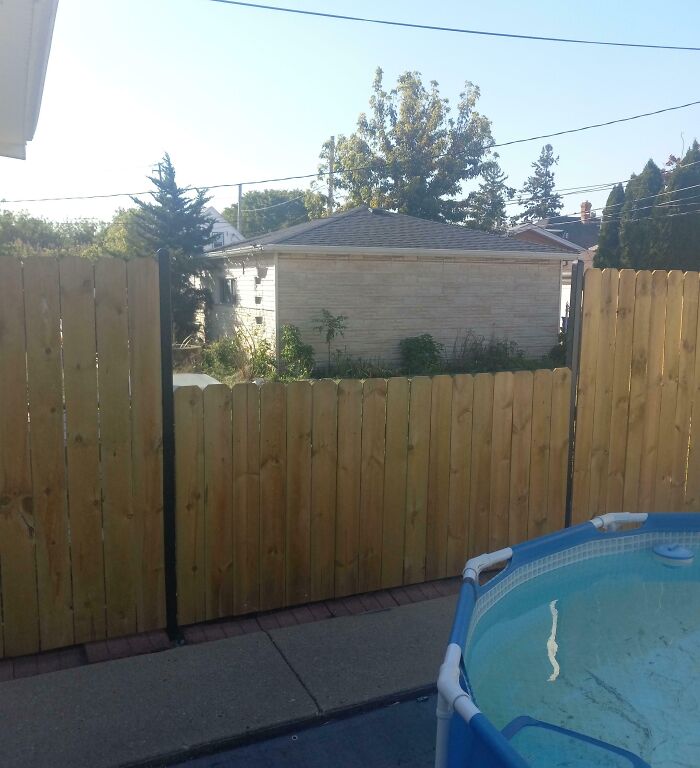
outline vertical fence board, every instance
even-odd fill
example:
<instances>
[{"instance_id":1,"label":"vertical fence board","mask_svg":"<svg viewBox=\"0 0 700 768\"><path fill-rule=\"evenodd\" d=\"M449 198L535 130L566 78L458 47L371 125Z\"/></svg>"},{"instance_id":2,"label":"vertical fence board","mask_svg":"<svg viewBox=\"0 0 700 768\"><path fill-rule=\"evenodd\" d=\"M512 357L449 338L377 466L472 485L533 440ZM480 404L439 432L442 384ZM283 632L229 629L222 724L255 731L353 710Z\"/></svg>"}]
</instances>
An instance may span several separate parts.
<instances>
[{"instance_id":1,"label":"vertical fence board","mask_svg":"<svg viewBox=\"0 0 700 768\"><path fill-rule=\"evenodd\" d=\"M471 473L472 430L474 391L474 376L463 374L454 377L453 386L451 418L450 470L449 491L447 558L447 575L454 575L461 572L467 557L469 548L469 533Z\"/></svg>"},{"instance_id":2,"label":"vertical fence board","mask_svg":"<svg viewBox=\"0 0 700 768\"><path fill-rule=\"evenodd\" d=\"M132 479L132 425L130 412L129 353L126 266L123 261L116 259L102 259L95 264L95 303L99 395L101 482L104 548L107 632L110 637L135 633L137 629L136 598L139 564L136 553L137 533L133 510Z\"/></svg>"},{"instance_id":3,"label":"vertical fence board","mask_svg":"<svg viewBox=\"0 0 700 768\"><path fill-rule=\"evenodd\" d=\"M512 436L512 446L508 522L508 541L512 544L524 541L528 538L528 520L530 485L530 471L533 399L533 373L529 371L518 371L513 377Z\"/></svg>"},{"instance_id":4,"label":"vertical fence board","mask_svg":"<svg viewBox=\"0 0 700 768\"><path fill-rule=\"evenodd\" d=\"M623 506L624 482L630 397L629 394L633 337L636 275L634 270L620 270L619 280L613 374L611 418L608 426L609 434L609 455L607 471L605 511L620 512Z\"/></svg>"},{"instance_id":5,"label":"vertical fence board","mask_svg":"<svg viewBox=\"0 0 700 768\"><path fill-rule=\"evenodd\" d=\"M102 533L103 529L99 464L98 411L94 285L93 263L80 257L67 257L59 262L60 297L61 303L66 431L66 463L70 524L72 580L75 642L80 643L104 638L106 631L103 546Z\"/></svg>"},{"instance_id":6,"label":"vertical fence board","mask_svg":"<svg viewBox=\"0 0 700 768\"><path fill-rule=\"evenodd\" d=\"M205 526L206 614L208 619L220 618L232 614L234 609L233 590L233 528L232 469L232 392L224 383L207 386L203 393L204 427Z\"/></svg>"},{"instance_id":7,"label":"vertical fence board","mask_svg":"<svg viewBox=\"0 0 700 768\"><path fill-rule=\"evenodd\" d=\"M132 469L134 515L138 532L137 563L141 564L141 576L138 582L138 630L146 631L163 627L165 623L163 528L163 473L159 295L157 262L150 258L136 258L127 263L131 371Z\"/></svg>"},{"instance_id":8,"label":"vertical fence board","mask_svg":"<svg viewBox=\"0 0 700 768\"><path fill-rule=\"evenodd\" d=\"M512 432L513 412L513 374L509 372L495 373L494 382L491 466L491 488L490 492L491 506L489 525L489 549L493 551L507 546L509 533L509 518Z\"/></svg>"},{"instance_id":9,"label":"vertical fence board","mask_svg":"<svg viewBox=\"0 0 700 768\"><path fill-rule=\"evenodd\" d=\"M196 386L179 387L174 394L175 423L177 565L178 620L180 624L186 625L207 620L206 601L207 590L206 577L205 521L204 496L205 481L204 472L204 419L202 390Z\"/></svg>"},{"instance_id":10,"label":"vertical fence board","mask_svg":"<svg viewBox=\"0 0 700 768\"><path fill-rule=\"evenodd\" d=\"M4 293L0 305L0 582L3 625L0 631L0 656L32 653L39 650L39 629L35 537L36 527L30 465L25 348L25 312L21 263L13 258L1 257L0 262L0 284Z\"/></svg>"},{"instance_id":11,"label":"vertical fence board","mask_svg":"<svg viewBox=\"0 0 700 768\"><path fill-rule=\"evenodd\" d=\"M689 512L700 512L700 354L696 353L691 392L691 416L689 436L689 447L686 472L686 481L684 491L683 510ZM696 349L700 339L700 313L699 311L696 332Z\"/></svg>"},{"instance_id":12,"label":"vertical fence board","mask_svg":"<svg viewBox=\"0 0 700 768\"><path fill-rule=\"evenodd\" d=\"M338 446L338 388L335 381L328 379L312 383L312 450L311 525L310 542L311 554L310 595L312 602L333 597L334 588Z\"/></svg>"},{"instance_id":13,"label":"vertical fence board","mask_svg":"<svg viewBox=\"0 0 700 768\"><path fill-rule=\"evenodd\" d=\"M663 369L667 292L667 273L662 271L653 271L651 280L650 325L648 347L645 404L639 488L639 511L649 512L654 511L657 468L661 401L663 384Z\"/></svg>"},{"instance_id":14,"label":"vertical fence board","mask_svg":"<svg viewBox=\"0 0 700 768\"><path fill-rule=\"evenodd\" d=\"M255 383L239 383L232 388L232 454L233 519L234 575L234 609L237 614L244 614L258 610L260 602L260 389Z\"/></svg>"},{"instance_id":15,"label":"vertical fence board","mask_svg":"<svg viewBox=\"0 0 700 768\"><path fill-rule=\"evenodd\" d=\"M405 539L404 550L404 583L409 584L425 580L426 539L430 438L431 393L431 380L427 377L416 377L411 380L410 386L406 505Z\"/></svg>"},{"instance_id":16,"label":"vertical fence board","mask_svg":"<svg viewBox=\"0 0 700 768\"><path fill-rule=\"evenodd\" d=\"M343 596L352 594L358 591L358 574L361 455L362 441L362 385L360 381L344 380L338 384L338 411L337 415L338 435L337 504L335 552L335 596Z\"/></svg>"},{"instance_id":17,"label":"vertical fence board","mask_svg":"<svg viewBox=\"0 0 700 768\"><path fill-rule=\"evenodd\" d=\"M285 535L286 551L285 562L286 604L298 604L309 600L310 591L311 545L310 527L311 523L311 471L312 391L311 384L306 381L295 381L286 386L287 436L286 455L287 459L286 482L286 531Z\"/></svg>"},{"instance_id":18,"label":"vertical fence board","mask_svg":"<svg viewBox=\"0 0 700 768\"><path fill-rule=\"evenodd\" d=\"M658 450L654 507L654 511L669 511L672 499L671 480L673 469L673 456L675 437L675 419L680 368L680 341L683 312L683 273L677 270L668 273L667 303L663 363L663 379L659 417Z\"/></svg>"},{"instance_id":19,"label":"vertical fence board","mask_svg":"<svg viewBox=\"0 0 700 768\"><path fill-rule=\"evenodd\" d=\"M565 519L568 466L570 402L571 394L571 371L567 368L555 369L552 376L551 418L548 481L548 506L546 533L553 532L564 527Z\"/></svg>"},{"instance_id":20,"label":"vertical fence board","mask_svg":"<svg viewBox=\"0 0 700 768\"><path fill-rule=\"evenodd\" d=\"M71 586L69 529L66 504L66 484L64 458L64 409L62 387L59 312L58 261L49 258L28 260L24 266L25 308L27 339L27 365L29 386L30 438L33 493L36 531L39 619L42 650L72 644L74 639Z\"/></svg>"},{"instance_id":21,"label":"vertical fence board","mask_svg":"<svg viewBox=\"0 0 700 768\"><path fill-rule=\"evenodd\" d=\"M263 611L284 605L286 505L286 402L284 385L276 383L265 383L261 388L260 399L260 607Z\"/></svg>"},{"instance_id":22,"label":"vertical fence board","mask_svg":"<svg viewBox=\"0 0 700 768\"><path fill-rule=\"evenodd\" d=\"M426 579L438 579L447 576L447 545L448 539L451 429L452 417L452 399L453 379L449 376L434 376L432 381L430 442L426 552Z\"/></svg>"},{"instance_id":23,"label":"vertical fence board","mask_svg":"<svg viewBox=\"0 0 700 768\"><path fill-rule=\"evenodd\" d=\"M364 592L379 589L381 585L382 527L384 488L387 383L385 379L367 379L363 385L362 426L361 481L359 527L358 578L359 589Z\"/></svg>"},{"instance_id":24,"label":"vertical fence board","mask_svg":"<svg viewBox=\"0 0 700 768\"><path fill-rule=\"evenodd\" d=\"M683 302L679 356L679 366L678 385L674 424L674 439L671 469L669 481L670 495L669 509L673 511L682 511L684 507L685 486L689 444L692 400L695 388L694 380L698 315L698 297L699 285L697 272L687 272L683 279Z\"/></svg>"},{"instance_id":25,"label":"vertical fence board","mask_svg":"<svg viewBox=\"0 0 700 768\"><path fill-rule=\"evenodd\" d=\"M534 372L533 383L533 402L531 444L530 488L528 523L528 536L531 538L543 535L549 531L549 479L550 457L551 413L553 378L551 371L539 370Z\"/></svg>"},{"instance_id":26,"label":"vertical fence board","mask_svg":"<svg viewBox=\"0 0 700 768\"><path fill-rule=\"evenodd\" d=\"M646 271L637 273L635 284L635 301L630 369L629 415L625 441L626 447L622 511L637 511L639 503L639 490L644 422L651 299L651 273Z\"/></svg>"},{"instance_id":27,"label":"vertical fence board","mask_svg":"<svg viewBox=\"0 0 700 768\"><path fill-rule=\"evenodd\" d=\"M604 269L602 276L602 305L598 341L595 399L594 409L590 477L589 504L587 518L606 512L606 493L609 457L610 435L610 421L612 413L615 348L616 318L619 280L619 272L615 269Z\"/></svg>"},{"instance_id":28,"label":"vertical fence board","mask_svg":"<svg viewBox=\"0 0 700 768\"><path fill-rule=\"evenodd\" d=\"M473 412L471 484L469 531L469 556L489 551L489 517L490 511L492 434L493 418L494 378L492 374L477 374L474 378L474 393Z\"/></svg>"},{"instance_id":29,"label":"vertical fence board","mask_svg":"<svg viewBox=\"0 0 700 768\"><path fill-rule=\"evenodd\" d=\"M576 447L574 461L573 500L573 523L585 522L588 513L590 484L590 470L593 430L593 423L596 383L598 334L600 325L600 308L602 285L602 273L594 268L585 274L582 320L582 331L580 365L577 393ZM532 497L529 503L532 509ZM529 534L534 536L534 530ZM530 518L534 519L531 511Z\"/></svg>"},{"instance_id":30,"label":"vertical fence board","mask_svg":"<svg viewBox=\"0 0 700 768\"><path fill-rule=\"evenodd\" d=\"M390 378L387 385L386 426L385 466L383 507L382 548L381 566L382 570L382 587L386 588L401 585L403 578L407 471L409 395L409 380L405 378Z\"/></svg>"}]
</instances>

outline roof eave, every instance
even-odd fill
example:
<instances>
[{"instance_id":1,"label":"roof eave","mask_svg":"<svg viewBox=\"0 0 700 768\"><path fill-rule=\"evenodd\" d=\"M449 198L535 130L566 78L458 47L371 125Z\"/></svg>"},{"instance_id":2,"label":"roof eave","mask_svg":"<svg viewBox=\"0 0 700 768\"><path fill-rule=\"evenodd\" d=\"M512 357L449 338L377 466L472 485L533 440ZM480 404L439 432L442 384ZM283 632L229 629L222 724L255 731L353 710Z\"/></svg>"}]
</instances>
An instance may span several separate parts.
<instances>
[{"instance_id":1,"label":"roof eave","mask_svg":"<svg viewBox=\"0 0 700 768\"><path fill-rule=\"evenodd\" d=\"M552 261L571 260L571 252L538 251L534 250L460 249L431 249L416 247L407 248L387 247L360 247L313 245L295 245L273 244L261 245L251 244L240 247L235 247L208 254L207 258L221 259L232 258L261 253L304 256L327 255L352 255L406 257L422 256L471 258L476 259L525 260L531 259Z\"/></svg>"}]
</instances>

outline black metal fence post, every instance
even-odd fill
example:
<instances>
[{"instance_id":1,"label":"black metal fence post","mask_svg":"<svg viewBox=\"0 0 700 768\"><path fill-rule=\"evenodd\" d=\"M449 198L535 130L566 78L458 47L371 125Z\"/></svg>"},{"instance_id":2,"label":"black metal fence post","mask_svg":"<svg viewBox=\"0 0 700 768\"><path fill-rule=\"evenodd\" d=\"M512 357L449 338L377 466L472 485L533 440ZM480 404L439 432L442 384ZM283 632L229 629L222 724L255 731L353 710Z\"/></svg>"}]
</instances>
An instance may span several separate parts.
<instances>
[{"instance_id":1,"label":"black metal fence post","mask_svg":"<svg viewBox=\"0 0 700 768\"><path fill-rule=\"evenodd\" d=\"M581 343L582 303L584 276L584 264L582 260L577 260L572 265L569 322L567 330L566 364L571 370L571 393L569 423L569 446L567 468L567 487L566 494L565 527L571 527L573 516L573 482L575 450L575 431L577 387L578 383Z\"/></svg>"},{"instance_id":2,"label":"black metal fence post","mask_svg":"<svg viewBox=\"0 0 700 768\"><path fill-rule=\"evenodd\" d=\"M175 457L172 334L171 280L170 255L167 249L163 248L157 251L159 270L161 371L162 385L162 430L163 452L163 509L166 627L170 640L180 640L177 613L176 527L175 510Z\"/></svg>"}]
</instances>

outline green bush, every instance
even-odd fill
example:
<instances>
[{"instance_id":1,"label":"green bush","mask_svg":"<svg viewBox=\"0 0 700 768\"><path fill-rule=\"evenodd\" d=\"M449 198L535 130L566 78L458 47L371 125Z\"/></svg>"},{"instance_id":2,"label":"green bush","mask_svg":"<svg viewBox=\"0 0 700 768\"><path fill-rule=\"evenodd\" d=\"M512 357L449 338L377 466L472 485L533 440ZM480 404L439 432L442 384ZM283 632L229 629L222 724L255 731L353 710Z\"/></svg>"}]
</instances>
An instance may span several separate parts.
<instances>
[{"instance_id":1,"label":"green bush","mask_svg":"<svg viewBox=\"0 0 700 768\"><path fill-rule=\"evenodd\" d=\"M387 378L396 375L396 371L392 369L379 360L375 360L351 357L345 352L340 350L336 350L333 363L334 372L333 377L338 378L360 379L373 378Z\"/></svg>"},{"instance_id":2,"label":"green bush","mask_svg":"<svg viewBox=\"0 0 700 768\"><path fill-rule=\"evenodd\" d=\"M445 346L435 340L432 335L425 333L418 336L406 338L400 341L399 345L402 367L406 374L428 374L438 372L444 365L443 355Z\"/></svg>"},{"instance_id":3,"label":"green bush","mask_svg":"<svg viewBox=\"0 0 700 768\"><path fill-rule=\"evenodd\" d=\"M284 325L281 330L280 339L280 357L285 378L294 379L305 379L311 376L314 365L314 354L312 346L303 342L299 328L293 325Z\"/></svg>"},{"instance_id":4,"label":"green bush","mask_svg":"<svg viewBox=\"0 0 700 768\"><path fill-rule=\"evenodd\" d=\"M273 379L277 377L277 366L273 346L267 338L261 335L255 335L251 340L249 351L248 369L246 378L271 378Z\"/></svg>"},{"instance_id":5,"label":"green bush","mask_svg":"<svg viewBox=\"0 0 700 768\"><path fill-rule=\"evenodd\" d=\"M467 373L490 372L524 370L532 370L541 366L543 360L527 358L525 354L515 342L504 339L493 338L489 339L475 334L471 331L467 331L463 338L456 340L453 346L453 352L448 362L448 373Z\"/></svg>"},{"instance_id":6,"label":"green bush","mask_svg":"<svg viewBox=\"0 0 700 768\"><path fill-rule=\"evenodd\" d=\"M221 381L228 381L237 377L247 364L247 353L238 336L227 336L206 345L202 351L202 371Z\"/></svg>"}]
</instances>

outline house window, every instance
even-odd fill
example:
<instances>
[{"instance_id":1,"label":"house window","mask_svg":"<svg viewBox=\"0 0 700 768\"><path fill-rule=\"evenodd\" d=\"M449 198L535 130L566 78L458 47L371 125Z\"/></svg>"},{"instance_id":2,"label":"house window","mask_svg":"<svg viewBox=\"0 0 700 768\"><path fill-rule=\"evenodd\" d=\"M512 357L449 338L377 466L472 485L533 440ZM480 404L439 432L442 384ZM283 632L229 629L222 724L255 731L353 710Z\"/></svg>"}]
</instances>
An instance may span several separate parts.
<instances>
[{"instance_id":1,"label":"house window","mask_svg":"<svg viewBox=\"0 0 700 768\"><path fill-rule=\"evenodd\" d=\"M235 292L235 278L220 278L220 303L232 305L235 304L236 295Z\"/></svg>"},{"instance_id":2,"label":"house window","mask_svg":"<svg viewBox=\"0 0 700 768\"><path fill-rule=\"evenodd\" d=\"M222 248L224 245L224 233L213 233L212 236L211 247L215 249L218 248Z\"/></svg>"}]
</instances>

